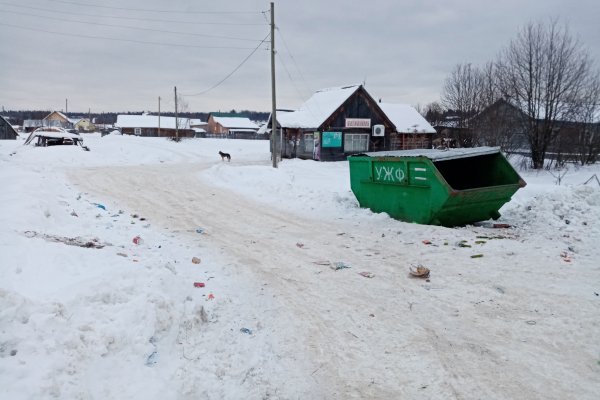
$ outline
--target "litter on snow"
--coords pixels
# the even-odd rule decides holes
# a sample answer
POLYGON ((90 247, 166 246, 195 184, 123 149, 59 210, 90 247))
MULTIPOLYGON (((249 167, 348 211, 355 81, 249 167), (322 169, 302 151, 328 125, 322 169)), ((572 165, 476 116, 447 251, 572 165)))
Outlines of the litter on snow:
POLYGON ((251 330, 247 328, 242 328, 241 327, 240 332, 251 335, 252 334, 252 330, 251 330))
POLYGON ((470 258, 481 258, 485 255, 481 254, 473 254, 475 255, 471 255, 470 258))
POLYGON ((139 236, 135 236, 132 241, 133 241, 134 244, 139 245, 143 244, 143 239, 138 235, 139 236))
POLYGON ((91 203, 98 208, 105 210, 106 210, 106 207, 103 205, 99 203, 91 203))
POLYGON ((417 265, 417 266, 412 265, 409 269, 409 271, 410 275, 415 277, 422 278, 428 278, 430 274, 430 270, 427 268, 421 265, 417 265))
POLYGON ((94 238, 88 239, 80 237, 76 237, 72 238, 55 235, 44 234, 33 231, 25 231, 24 235, 29 238, 33 238, 38 237, 50 242, 63 243, 67 245, 76 246, 86 248, 93 248, 100 249, 106 246, 111 246, 112 244, 104 242, 100 242, 98 238, 94 238))
POLYGON ((194 282, 193 286, 197 288, 201 288, 205 287, 205 283, 201 282, 194 282))
POLYGON ((191 262, 195 264, 199 264, 201 263, 201 259, 197 257, 193 257, 191 261, 193 261, 191 262))
POLYGON ((359 276, 360 275, 367 278, 373 278, 375 275, 373 273, 365 271, 361 272, 359 272, 359 276))
POLYGON ((350 268, 350 266, 349 266, 343 262, 336 262, 336 263, 330 266, 330 268, 337 271, 338 270, 350 268))
POLYGON ((204 233, 204 229, 202 228, 198 228, 194 231, 196 231, 196 233, 200 234, 204 233))

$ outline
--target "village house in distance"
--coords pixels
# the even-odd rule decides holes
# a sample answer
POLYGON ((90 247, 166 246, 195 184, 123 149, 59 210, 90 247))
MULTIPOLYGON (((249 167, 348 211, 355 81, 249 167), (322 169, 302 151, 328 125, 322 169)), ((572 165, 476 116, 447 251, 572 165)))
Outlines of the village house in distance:
POLYGON ((277 123, 282 132, 283 139, 282 156, 329 161, 345 160, 349 155, 365 152, 402 150, 420 148, 431 148, 434 129, 412 106, 400 104, 377 103, 361 84, 318 91, 297 110, 290 112, 281 111, 277 115, 277 123))
POLYGON ((93 132, 97 130, 97 128, 93 122, 89 118, 81 117, 70 118, 64 113, 57 111, 53 111, 41 120, 24 120, 23 125, 23 130, 28 133, 33 131, 38 128, 46 128, 51 127, 67 129, 74 129, 80 132, 93 132))
POLYGON ((189 122, 194 121, 187 118, 179 118, 146 114, 138 115, 128 115, 118 115, 115 125, 124 135, 133 135, 147 137, 196 137, 196 132, 189 122))
POLYGON ((227 113, 213 112, 208 115, 207 122, 207 129, 209 134, 214 137, 222 137, 243 139, 250 138, 255 138, 259 127, 256 123, 245 117, 240 117, 232 113, 227 113))

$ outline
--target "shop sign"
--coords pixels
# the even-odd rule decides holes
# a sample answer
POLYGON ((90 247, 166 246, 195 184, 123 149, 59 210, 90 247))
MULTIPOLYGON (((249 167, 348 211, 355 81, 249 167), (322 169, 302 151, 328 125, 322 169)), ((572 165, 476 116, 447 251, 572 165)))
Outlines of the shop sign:
POLYGON ((346 118, 345 121, 345 127, 348 128, 370 128, 371 126, 371 119, 367 118, 366 119, 358 118, 346 118))

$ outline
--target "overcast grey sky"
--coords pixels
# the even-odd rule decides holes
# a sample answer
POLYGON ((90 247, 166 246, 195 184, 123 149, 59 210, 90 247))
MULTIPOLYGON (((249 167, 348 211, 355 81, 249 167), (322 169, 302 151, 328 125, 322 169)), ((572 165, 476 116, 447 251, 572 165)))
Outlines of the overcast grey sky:
MULTIPOLYGON (((201 95, 184 97, 191 111, 271 110, 269 45, 259 43, 268 36, 269 1, 245 0, 204 1, 200 0, 0 0, 0 107, 7 109, 64 110, 66 98, 70 112, 137 111, 158 111, 158 96, 162 97, 161 110, 174 111, 173 86, 184 95, 201 93, 221 81, 258 47, 238 71, 214 89, 201 95)), ((516 34, 519 28, 529 22, 557 18, 569 25, 572 34, 581 40, 600 66, 600 2, 596 0, 437 0, 373 0, 361 2, 334 0, 275 0, 278 107, 296 108, 317 89, 364 82, 371 95, 384 101, 422 105, 437 100, 445 78, 456 64, 467 62, 482 64, 492 59, 516 34)))

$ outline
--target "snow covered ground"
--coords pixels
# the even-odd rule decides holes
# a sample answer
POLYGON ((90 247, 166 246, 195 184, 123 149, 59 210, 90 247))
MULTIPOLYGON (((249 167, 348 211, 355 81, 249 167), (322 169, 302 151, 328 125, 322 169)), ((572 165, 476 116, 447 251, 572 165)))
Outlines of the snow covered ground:
POLYGON ((527 183, 501 211, 501 222, 512 226, 497 230, 487 223, 453 229, 404 223, 360 208, 349 188, 348 164, 285 160, 274 170, 270 165, 267 141, 192 139, 176 143, 164 139, 86 135, 90 153, 72 145, 37 149, 19 141, 0 141, 0 399, 149 399, 462 398, 595 399, 600 391, 600 262, 600 185, 590 177, 600 174, 600 166, 570 168, 559 187, 549 172, 518 171, 527 183), (429 282, 408 277, 408 267, 421 263, 432 270, 429 282), (232 153, 232 163, 222 162, 217 151, 232 153), (349 267, 334 271, 335 263, 349 267), (370 271, 372 279, 358 274, 370 271))

